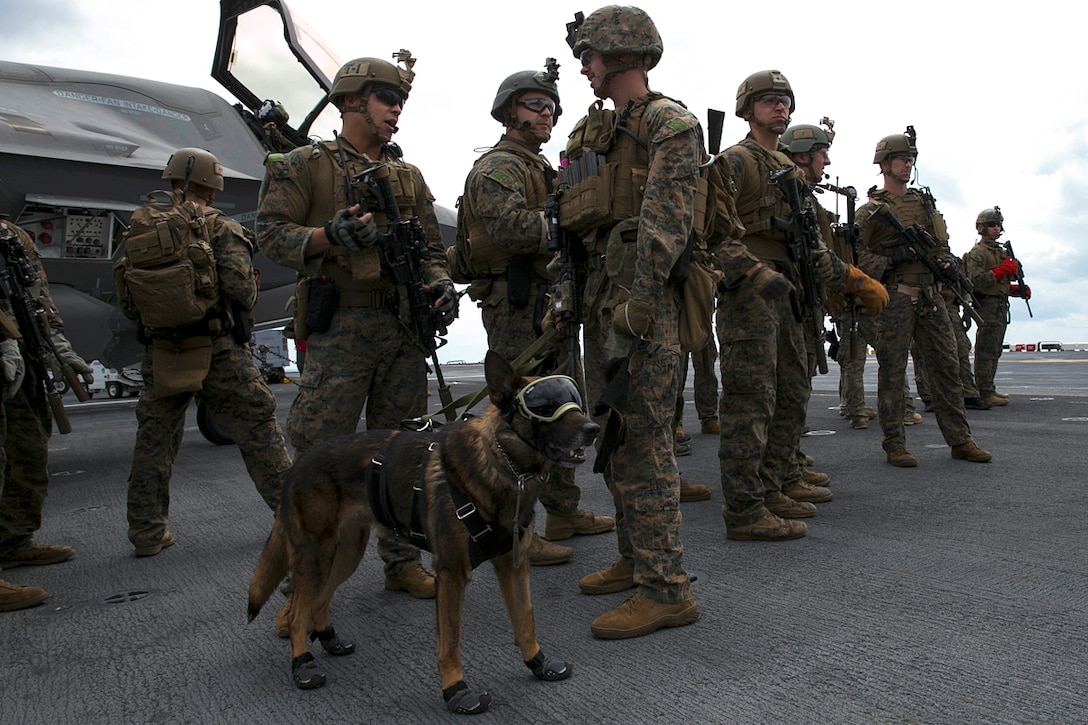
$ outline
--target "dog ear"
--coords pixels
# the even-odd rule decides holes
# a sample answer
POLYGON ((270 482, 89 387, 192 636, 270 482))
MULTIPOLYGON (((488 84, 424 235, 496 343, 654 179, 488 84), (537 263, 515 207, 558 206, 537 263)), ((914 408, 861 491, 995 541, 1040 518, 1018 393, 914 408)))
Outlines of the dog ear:
POLYGON ((511 405, 517 392, 521 385, 522 379, 502 356, 492 350, 488 350, 485 356, 485 379, 488 385, 491 403, 504 410, 511 405))

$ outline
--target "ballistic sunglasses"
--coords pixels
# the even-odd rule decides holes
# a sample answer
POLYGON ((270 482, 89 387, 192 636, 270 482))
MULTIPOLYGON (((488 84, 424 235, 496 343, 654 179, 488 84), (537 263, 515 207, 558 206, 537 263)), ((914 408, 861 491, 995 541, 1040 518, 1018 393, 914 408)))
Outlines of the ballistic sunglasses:
POLYGON ((385 87, 376 87, 371 94, 384 104, 390 106, 399 106, 403 108, 406 102, 406 98, 397 91, 391 88, 385 87))
POLYGON ((520 413, 528 419, 548 423, 554 422, 569 410, 575 410, 584 414, 583 402, 575 381, 570 377, 563 375, 551 375, 532 381, 516 394, 516 399, 520 413))

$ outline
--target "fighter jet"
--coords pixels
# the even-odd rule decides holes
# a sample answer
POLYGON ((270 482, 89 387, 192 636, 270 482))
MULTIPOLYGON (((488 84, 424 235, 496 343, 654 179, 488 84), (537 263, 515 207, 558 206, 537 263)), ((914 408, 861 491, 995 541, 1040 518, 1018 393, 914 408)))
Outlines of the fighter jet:
MULTIPOLYGON (((294 148, 339 127, 339 120, 325 98, 332 79, 341 62, 281 0, 222 0, 218 43, 211 75, 238 100, 234 105, 211 91, 140 78, 0 61, 0 211, 32 234, 43 256, 43 265, 73 345, 83 357, 119 369, 138 361, 144 349, 136 340, 134 326, 115 306, 112 266, 123 254, 123 235, 130 213, 144 202, 146 193, 163 187, 161 172, 172 152, 181 147, 199 147, 211 151, 224 165, 225 191, 216 194, 216 206, 244 224, 253 224, 266 153, 294 148)), ((261 297, 252 314, 259 327, 283 325, 285 301, 294 290, 295 273, 257 255, 257 265, 261 272, 261 297)), ((452 243, 456 212, 436 207, 446 244, 452 243)))

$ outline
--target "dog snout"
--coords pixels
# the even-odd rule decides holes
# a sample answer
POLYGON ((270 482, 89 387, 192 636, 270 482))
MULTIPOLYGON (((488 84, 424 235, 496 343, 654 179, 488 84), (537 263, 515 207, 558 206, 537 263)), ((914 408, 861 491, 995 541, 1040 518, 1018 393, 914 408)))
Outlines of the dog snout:
POLYGON ((590 442, 594 441, 600 431, 600 426, 595 422, 593 420, 587 419, 583 425, 580 433, 590 442))

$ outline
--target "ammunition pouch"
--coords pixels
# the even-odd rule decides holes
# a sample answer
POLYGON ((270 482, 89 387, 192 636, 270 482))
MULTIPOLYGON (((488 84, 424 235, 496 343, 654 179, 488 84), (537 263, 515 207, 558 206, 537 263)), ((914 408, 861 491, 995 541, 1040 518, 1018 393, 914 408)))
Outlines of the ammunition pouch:
POLYGON ((533 259, 527 255, 519 255, 511 259, 507 267, 507 300, 514 309, 522 309, 527 306, 530 294, 530 289, 532 285, 533 259))
POLYGON ((151 349, 153 377, 153 391, 155 396, 161 398, 183 393, 190 393, 199 391, 210 369, 212 350, 212 338, 208 336, 196 336, 184 338, 178 341, 162 338, 152 340, 151 349))
POLYGON ((339 306, 339 300, 340 292, 335 282, 326 276, 307 280, 310 283, 305 305, 299 304, 300 308, 305 308, 303 319, 308 338, 311 332, 323 333, 328 331, 335 313, 339 306))

